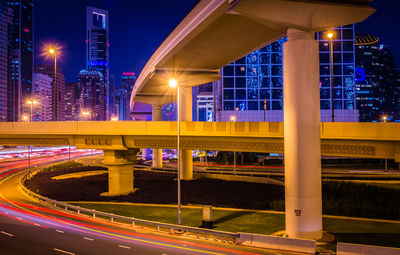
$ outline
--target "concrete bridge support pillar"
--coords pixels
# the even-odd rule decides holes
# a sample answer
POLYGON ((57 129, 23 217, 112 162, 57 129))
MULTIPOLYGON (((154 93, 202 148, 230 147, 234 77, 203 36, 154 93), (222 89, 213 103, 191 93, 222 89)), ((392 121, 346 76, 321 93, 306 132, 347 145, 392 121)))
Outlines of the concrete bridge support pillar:
POLYGON ((319 53, 318 42, 314 38, 314 32, 308 32, 292 28, 288 28, 288 39, 283 48, 284 106, 284 142, 285 164, 285 188, 286 232, 289 237, 297 238, 318 239, 322 237, 322 210, 321 177, 320 130, 320 111, 319 80, 319 53))
MULTIPOLYGON (((162 156, 162 149, 157 149, 153 148, 152 151, 152 168, 161 168, 163 167, 162 156)), ((162 107, 159 105, 153 105, 152 112, 152 120, 155 121, 162 121, 162 107)))
MULTIPOLYGON (((179 90, 180 92, 180 115, 181 121, 192 121, 192 87, 185 87, 181 86, 179 90)), ((180 150, 181 178, 183 180, 193 180, 193 165, 192 150, 180 150)))
POLYGON ((142 151, 142 157, 146 160, 148 160, 150 157, 150 149, 146 148, 143 148, 142 151))
POLYGON ((101 194, 107 196, 112 196, 125 195, 134 192, 134 184, 133 167, 139 149, 131 149, 127 151, 119 150, 104 150, 104 163, 108 169, 108 181, 109 187, 108 192, 101 194))

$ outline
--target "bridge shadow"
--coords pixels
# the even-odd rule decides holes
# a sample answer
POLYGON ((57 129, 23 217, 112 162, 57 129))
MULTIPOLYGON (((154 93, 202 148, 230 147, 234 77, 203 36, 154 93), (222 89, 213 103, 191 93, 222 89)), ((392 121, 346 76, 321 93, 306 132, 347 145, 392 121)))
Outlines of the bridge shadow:
POLYGON ((254 212, 244 211, 233 211, 233 212, 222 217, 214 220, 213 223, 215 225, 240 217, 246 215, 251 214, 254 212))

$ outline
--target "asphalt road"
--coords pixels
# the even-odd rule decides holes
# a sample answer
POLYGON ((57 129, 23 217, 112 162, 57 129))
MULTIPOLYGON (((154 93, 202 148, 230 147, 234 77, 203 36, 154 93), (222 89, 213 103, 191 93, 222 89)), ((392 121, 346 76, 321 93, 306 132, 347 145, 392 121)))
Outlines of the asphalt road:
MULTIPOLYGON (((66 213, 60 210, 56 210, 37 203, 22 194, 18 186, 19 181, 26 171, 26 162, 13 162, 11 163, 0 164, 0 254, 113 254, 157 254, 161 255, 180 254, 241 254, 245 255, 260 254, 294 254, 289 253, 244 247, 237 245, 196 240, 196 239, 174 236, 167 233, 161 233, 141 227, 133 227, 125 225, 111 223, 97 219, 93 219, 85 216, 66 213)), ((33 165, 50 163, 54 160, 65 160, 57 156, 32 163, 33 165)))

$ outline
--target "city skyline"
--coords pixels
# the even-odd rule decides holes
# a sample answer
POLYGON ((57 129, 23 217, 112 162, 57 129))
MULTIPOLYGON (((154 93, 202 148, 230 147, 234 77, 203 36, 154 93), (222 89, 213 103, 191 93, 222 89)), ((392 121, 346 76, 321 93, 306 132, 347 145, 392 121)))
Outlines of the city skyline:
MULTIPOLYGON (((85 68, 85 37, 86 7, 91 6, 108 10, 110 14, 110 72, 117 77, 124 72, 134 72, 139 74, 152 54, 166 37, 193 7, 197 4, 198 0, 183 1, 170 1, 128 2, 104 0, 67 1, 58 3, 60 12, 51 12, 52 5, 50 0, 35 0, 35 64, 48 62, 38 55, 42 43, 49 41, 56 41, 64 46, 64 57, 59 62, 67 81, 76 81, 80 70, 85 68), (74 19, 68 19, 70 12, 74 12, 74 19), (52 26, 47 22, 52 19, 52 26), (155 4, 159 8, 154 8, 155 4)), ((372 1, 371 6, 376 8, 377 12, 365 21, 356 25, 356 33, 367 33, 379 37, 381 42, 390 46, 398 66, 400 65, 400 47, 396 42, 400 41, 400 35, 392 32, 392 27, 384 24, 393 24, 400 20, 396 13, 396 6, 400 6, 396 0, 388 0, 384 2, 380 1, 372 1)))

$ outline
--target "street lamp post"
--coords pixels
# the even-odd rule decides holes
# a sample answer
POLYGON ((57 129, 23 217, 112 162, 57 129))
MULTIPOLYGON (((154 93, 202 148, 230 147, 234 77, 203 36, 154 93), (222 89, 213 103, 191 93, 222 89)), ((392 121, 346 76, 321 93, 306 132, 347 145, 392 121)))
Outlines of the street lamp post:
POLYGON ((83 111, 82 114, 84 117, 85 122, 87 119, 87 117, 90 113, 87 111, 83 111))
POLYGON ((170 79, 169 82, 169 86, 172 88, 177 88, 177 131, 178 129, 177 138, 177 162, 178 160, 177 167, 177 183, 178 189, 177 193, 178 211, 178 225, 181 225, 181 180, 180 153, 180 95, 178 83, 175 79, 170 79))
MULTIPOLYGON (((385 158, 385 172, 389 171, 388 170, 387 158, 385 158)), ((382 116, 383 123, 386 123, 387 121, 387 116, 385 115, 382 116)))
POLYGON ((331 31, 329 34, 328 32, 328 37, 330 40, 330 62, 331 66, 330 71, 330 85, 331 103, 331 117, 333 123, 335 118, 334 115, 334 97, 333 92, 334 94, 333 74, 333 34, 331 31))
MULTIPOLYGON (((233 151, 234 155, 233 164, 234 165, 233 168, 233 174, 236 175, 236 151, 233 151)), ((233 122, 237 121, 236 120, 236 115, 235 117, 234 115, 230 117, 230 120, 233 122)))
POLYGON ((58 119, 58 106, 57 102, 58 98, 57 83, 57 56, 56 51, 54 48, 50 48, 48 52, 53 56, 54 56, 54 94, 53 92, 54 101, 53 99, 54 105, 53 115, 54 117, 54 121, 57 121, 58 119))
POLYGON ((34 121, 33 114, 33 105, 36 105, 38 102, 34 100, 30 100, 26 102, 30 105, 30 121, 34 121))

